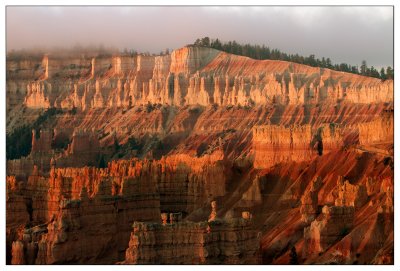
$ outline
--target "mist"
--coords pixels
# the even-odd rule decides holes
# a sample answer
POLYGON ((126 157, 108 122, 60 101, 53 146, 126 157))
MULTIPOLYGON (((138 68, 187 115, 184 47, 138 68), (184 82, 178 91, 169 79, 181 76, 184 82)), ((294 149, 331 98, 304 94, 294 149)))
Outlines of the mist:
POLYGON ((7 51, 26 49, 84 46, 115 48, 119 50, 132 49, 142 52, 158 53, 166 48, 176 49, 192 43, 198 38, 206 37, 217 38, 223 41, 235 40, 240 43, 263 44, 290 54, 297 53, 304 56, 315 54, 316 58, 330 57, 335 64, 343 62, 353 65, 360 65, 362 60, 366 60, 369 66, 381 67, 393 66, 393 7, 356 7, 352 6, 334 7, 305 7, 243 6, 231 7, 205 6, 193 7, 129 6, 125 7, 85 6, 60 7, 56 6, 18 6, 7 6, 6 11, 6 39, 7 51))

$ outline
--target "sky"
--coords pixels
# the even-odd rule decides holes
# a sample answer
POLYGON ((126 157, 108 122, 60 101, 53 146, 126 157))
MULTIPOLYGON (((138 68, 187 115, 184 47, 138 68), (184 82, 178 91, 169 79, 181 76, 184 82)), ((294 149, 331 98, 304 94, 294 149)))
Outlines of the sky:
POLYGON ((314 55, 319 58, 328 57, 335 63, 347 63, 353 65, 360 65, 362 60, 366 60, 369 66, 379 67, 393 66, 393 8, 389 6, 383 7, 370 6, 324 7, 305 6, 301 7, 289 6, 245 6, 223 7, 217 6, 177 7, 121 6, 117 7, 81 6, 70 7, 62 6, 34 6, 26 7, 8 6, 6 10, 6 37, 7 51, 39 47, 43 48, 80 46, 99 46, 134 49, 140 52, 158 53, 166 48, 177 49, 189 44, 202 37, 218 38, 223 41, 235 40, 240 43, 261 44, 289 53, 297 53, 304 56, 314 55))

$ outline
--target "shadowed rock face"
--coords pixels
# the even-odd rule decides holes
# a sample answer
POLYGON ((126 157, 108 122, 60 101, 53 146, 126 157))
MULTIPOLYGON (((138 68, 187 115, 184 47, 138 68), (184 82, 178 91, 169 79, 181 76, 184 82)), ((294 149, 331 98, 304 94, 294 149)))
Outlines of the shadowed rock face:
POLYGON ((68 57, 44 56, 43 61, 7 61, 7 132, 9 136, 23 124, 40 123, 33 128, 30 154, 15 160, 7 160, 6 236, 7 262, 14 264, 61 264, 70 263, 93 264, 252 264, 256 263, 285 264, 290 262, 290 251, 295 248, 300 264, 333 263, 393 263, 393 82, 281 61, 260 61, 201 47, 186 47, 163 56, 68 57), (60 112, 49 117, 42 111, 57 107, 60 112))

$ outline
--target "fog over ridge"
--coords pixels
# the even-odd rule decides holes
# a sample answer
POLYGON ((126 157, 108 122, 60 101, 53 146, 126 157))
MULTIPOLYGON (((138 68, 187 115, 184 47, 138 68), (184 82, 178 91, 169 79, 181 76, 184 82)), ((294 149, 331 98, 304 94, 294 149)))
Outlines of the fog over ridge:
POLYGON ((378 67, 393 65, 393 7, 358 6, 336 7, 247 6, 225 7, 220 6, 202 7, 148 7, 133 6, 123 7, 98 6, 52 7, 37 6, 25 7, 10 6, 6 8, 7 51, 38 47, 70 47, 78 44, 82 46, 100 46, 133 49, 142 52, 158 53, 166 48, 174 49, 182 47, 201 37, 219 38, 223 41, 235 40, 240 43, 263 44, 287 53, 296 53, 306 56, 314 53, 317 58, 330 57, 335 64, 343 62, 358 66, 364 58, 368 65, 378 67))

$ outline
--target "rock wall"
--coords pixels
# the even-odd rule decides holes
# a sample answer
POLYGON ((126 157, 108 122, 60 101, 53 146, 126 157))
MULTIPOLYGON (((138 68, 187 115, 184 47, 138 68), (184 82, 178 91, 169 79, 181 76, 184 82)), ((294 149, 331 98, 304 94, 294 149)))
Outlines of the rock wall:
POLYGON ((221 220, 216 220, 209 222, 181 222, 163 225, 161 224, 137 222, 134 223, 125 259, 124 264, 231 264, 255 264, 259 263, 259 237, 250 220, 241 219, 221 220), (171 249, 172 246, 177 249, 171 249))
POLYGON ((51 105, 49 99, 49 93, 51 90, 51 85, 46 82, 33 82, 28 84, 27 89, 27 94, 24 102, 27 107, 32 108, 47 108, 51 107, 51 105))
POLYGON ((354 218, 354 206, 324 206, 322 209, 322 217, 313 221, 310 226, 304 229, 304 238, 305 244, 303 252, 303 256, 306 257, 313 254, 317 254, 321 252, 325 252, 329 247, 348 233, 353 226, 354 218))
POLYGON ((358 124, 359 134, 359 141, 361 145, 367 145, 381 143, 388 143, 393 142, 394 138, 394 120, 393 113, 389 112, 374 120, 370 122, 362 123, 358 124))
POLYGON ((131 225, 135 220, 148 221, 160 221, 160 211, 189 213, 201 207, 215 197, 224 196, 226 177, 221 154, 215 153, 195 159, 184 155, 171 156, 155 161, 133 159, 131 160, 112 161, 105 170, 91 167, 79 168, 52 168, 48 178, 37 175, 29 176, 27 184, 18 181, 11 175, 7 180, 7 213, 13 213, 6 222, 10 232, 7 239, 11 242, 21 240, 17 237, 12 237, 18 226, 48 224, 43 231, 40 238, 24 240, 23 247, 36 246, 37 257, 32 262, 38 264, 65 263, 108 263, 122 260, 121 253, 127 248, 131 225))
POLYGON ((32 143, 31 154, 42 153, 46 154, 51 152, 51 149, 53 137, 53 131, 49 130, 40 130, 40 134, 37 138, 36 134, 36 130, 32 130, 32 143))
POLYGON ((330 123, 332 124, 325 124, 321 126, 318 130, 317 135, 319 141, 320 139, 321 148, 322 148, 321 152, 323 153, 327 153, 330 151, 339 149, 343 147, 344 145, 344 138, 343 134, 345 129, 339 125, 334 123, 330 123))
POLYGON ((288 264, 291 246, 304 253, 306 258, 297 258, 303 263, 328 263, 333 262, 348 263, 393 262, 393 157, 388 149, 393 145, 393 117, 386 119, 384 112, 392 114, 393 82, 286 62, 268 60, 260 61, 199 47, 186 47, 164 56, 63 57, 53 56, 27 61, 7 61, 7 132, 25 123, 34 123, 43 108, 52 107, 62 108, 57 116, 42 123, 40 135, 33 135, 31 155, 7 163, 7 200, 6 205, 7 263, 46 264, 107 263, 258 263, 256 252, 261 244, 265 263, 288 264), (104 169, 91 167, 99 164, 100 156, 112 159, 104 169), (338 176, 346 176, 346 181, 337 182, 338 176), (262 242, 254 229, 262 231, 262 242), (208 216, 210 201, 213 212, 208 216), (115 142, 122 147, 116 152, 115 142))
MULTIPOLYGON (((29 177, 33 170, 35 163, 35 161, 30 157, 21 157, 23 158, 12 160, 7 160, 6 164, 7 174, 7 175, 11 176, 15 176, 17 179, 21 180, 25 180, 29 177)), ((39 160, 40 164, 42 164, 41 161, 43 160, 39 160)))
POLYGON ((210 155, 206 155, 200 158, 196 158, 186 155, 172 155, 157 161, 153 162, 153 166, 159 170, 152 172, 152 178, 156 178, 160 194, 160 200, 163 210, 161 211, 176 212, 182 212, 187 214, 201 207, 206 203, 217 197, 225 195, 227 180, 230 175, 223 160, 223 154, 217 151, 210 155))
POLYGON ((36 246, 36 256, 32 263, 43 264, 77 262, 82 263, 115 262, 121 259, 120 252, 125 250, 127 246, 130 232, 130 226, 134 220, 140 219, 144 221, 158 221, 160 216, 160 201, 156 183, 152 183, 152 180, 144 177, 120 176, 118 172, 110 169, 80 168, 82 169, 67 168, 63 169, 52 169, 49 179, 30 177, 28 187, 23 196, 31 202, 33 211, 29 220, 30 225, 36 225, 46 223, 46 228, 40 234, 40 238, 32 238, 24 239, 24 247, 36 246))
POLYGON ((242 194, 242 197, 240 201, 235 205, 236 207, 247 208, 253 207, 261 204, 262 202, 262 196, 259 176, 256 176, 251 182, 251 184, 247 190, 242 194))
POLYGON ((36 131, 32 130, 32 146, 30 154, 26 157, 22 157, 19 159, 11 160, 7 160, 7 175, 15 176, 19 179, 27 180, 32 173, 35 166, 42 175, 47 175, 52 167, 79 167, 87 165, 97 165, 98 160, 98 156, 100 152, 100 144, 97 135, 90 131, 76 129, 73 133, 71 143, 68 145, 66 150, 59 150, 53 149, 53 142, 60 137, 60 132, 55 129, 55 133, 51 130, 40 130, 40 135, 37 139, 36 131))
POLYGON ((59 167, 79 167, 87 165, 97 165, 98 158, 101 151, 100 148, 100 143, 98 137, 94 132, 83 130, 76 129, 73 133, 71 143, 67 147, 65 151, 55 156, 52 162, 52 166, 59 167))
POLYGON ((312 151, 310 145, 312 138, 311 125, 297 126, 292 126, 286 127, 274 125, 264 125, 262 126, 257 126, 253 128, 253 149, 255 153, 254 162, 254 168, 267 168, 281 162, 298 161, 298 162, 311 159, 312 155, 312 151))
MULTIPOLYGON (((85 110, 92 108, 121 107, 152 103, 173 104, 178 106, 198 104, 203 105, 211 105, 215 103, 220 105, 279 104, 302 104, 335 103, 339 101, 347 101, 351 103, 370 103, 393 102, 393 80, 382 82, 378 79, 371 78, 324 69, 314 68, 299 64, 281 61, 265 60, 261 61, 228 54, 210 48, 190 46, 173 51, 170 55, 160 56, 116 56, 108 58, 80 59, 69 58, 63 59, 46 56, 41 63, 42 73, 36 78, 30 77, 31 82, 27 84, 24 104, 30 108, 42 108, 55 107, 68 108, 75 107, 85 110)), ((8 63, 8 73, 16 70, 14 63, 8 63)), ((12 78, 27 77, 17 70, 12 78)))
MULTIPOLYGON (((307 161, 313 158, 316 154, 321 155, 327 154, 331 151, 338 150, 344 146, 344 128, 337 124, 333 123, 330 124, 323 123, 312 126, 308 124, 304 125, 290 125, 287 127, 280 125, 257 125, 253 127, 252 148, 254 152, 254 168, 267 168, 279 163, 292 161, 297 162, 307 161)), ((345 132, 349 133, 350 129, 345 132)))
POLYGON ((352 206, 356 208, 359 208, 363 206, 368 200, 368 196, 366 186, 361 184, 355 185, 350 184, 348 180, 344 181, 342 177, 340 177, 337 182, 338 196, 336 200, 335 201, 335 205, 338 206, 352 206))
POLYGON ((322 185, 322 178, 318 177, 312 181, 305 191, 302 197, 301 198, 301 204, 300 208, 301 218, 303 222, 308 223, 312 222, 317 216, 318 214, 318 192, 322 185))
POLYGON ((6 209, 13 215, 7 215, 6 220, 6 224, 8 228, 13 227, 17 227, 20 225, 24 225, 30 221, 30 215, 28 211, 24 195, 24 190, 25 188, 23 182, 18 182, 14 176, 7 176, 6 183, 6 209))

